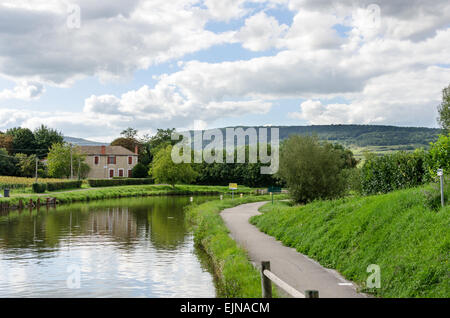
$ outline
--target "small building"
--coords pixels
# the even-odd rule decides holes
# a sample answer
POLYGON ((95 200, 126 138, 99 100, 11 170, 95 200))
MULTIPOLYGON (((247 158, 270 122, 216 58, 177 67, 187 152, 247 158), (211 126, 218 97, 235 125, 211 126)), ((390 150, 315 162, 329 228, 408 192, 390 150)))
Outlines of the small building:
POLYGON ((78 146, 82 154, 86 155, 86 162, 89 166, 90 170, 87 177, 91 179, 101 179, 117 177, 131 177, 133 168, 138 162, 138 150, 135 146, 135 153, 121 146, 78 146))

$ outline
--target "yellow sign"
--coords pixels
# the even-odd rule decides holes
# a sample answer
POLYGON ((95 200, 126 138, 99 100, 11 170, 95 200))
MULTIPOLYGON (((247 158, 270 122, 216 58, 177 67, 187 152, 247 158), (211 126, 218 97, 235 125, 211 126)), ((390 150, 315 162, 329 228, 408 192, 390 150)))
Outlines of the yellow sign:
POLYGON ((237 183, 229 183, 229 189, 232 190, 237 190, 238 186, 237 183))

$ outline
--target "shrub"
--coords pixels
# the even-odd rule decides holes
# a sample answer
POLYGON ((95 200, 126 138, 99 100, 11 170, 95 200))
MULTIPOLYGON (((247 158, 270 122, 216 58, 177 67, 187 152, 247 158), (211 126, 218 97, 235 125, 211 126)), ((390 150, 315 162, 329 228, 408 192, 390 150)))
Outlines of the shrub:
POLYGON ((148 167, 141 163, 138 163, 133 167, 132 172, 132 177, 135 178, 147 178, 148 176, 148 167))
POLYGON ((424 183, 427 180, 425 167, 426 153, 422 150, 418 150, 413 153, 399 152, 378 157, 373 155, 367 158, 361 170, 361 187, 364 194, 386 193, 394 190, 417 186, 424 183))
POLYGON ((437 169, 444 169, 444 173, 450 172, 450 134, 448 135, 440 135, 438 140, 434 143, 430 143, 429 154, 426 161, 426 167, 430 178, 433 179, 436 175, 437 169))
POLYGON ((32 185, 32 189, 34 193, 42 193, 46 191, 47 189, 47 184, 45 183, 33 183, 32 185))
POLYGON ((74 181, 54 182, 50 182, 46 184, 47 186, 47 190, 49 191, 53 191, 67 189, 81 188, 82 182, 83 181, 79 180, 78 181, 74 181))
POLYGON ((304 203, 318 199, 326 199, 335 198, 345 193, 347 185, 344 170, 345 165, 341 150, 337 149, 331 144, 324 142, 320 142, 317 137, 295 135, 286 140, 282 145, 280 153, 280 162, 279 175, 286 183, 289 189, 289 193, 296 202, 304 203))
POLYGON ((88 182, 91 187, 106 187, 112 186, 133 185, 153 184, 153 180, 150 178, 122 178, 118 179, 88 179, 88 182))

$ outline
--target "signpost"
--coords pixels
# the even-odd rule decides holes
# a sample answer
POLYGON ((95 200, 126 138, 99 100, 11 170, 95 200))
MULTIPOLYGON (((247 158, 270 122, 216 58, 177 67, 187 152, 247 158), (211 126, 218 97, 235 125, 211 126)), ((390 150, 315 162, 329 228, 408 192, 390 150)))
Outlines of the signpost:
POLYGON ((237 183, 229 183, 229 189, 232 190, 232 199, 234 199, 234 190, 237 190, 238 188, 238 187, 237 183))
POLYGON ((437 174, 440 178, 440 186, 441 200, 441 204, 443 208, 444 206, 444 194, 443 181, 444 183, 443 169, 438 169, 437 172, 437 174))
POLYGON ((273 203, 273 196, 274 192, 279 193, 281 193, 281 187, 277 187, 271 186, 268 188, 268 194, 269 192, 272 196, 272 205, 273 203))

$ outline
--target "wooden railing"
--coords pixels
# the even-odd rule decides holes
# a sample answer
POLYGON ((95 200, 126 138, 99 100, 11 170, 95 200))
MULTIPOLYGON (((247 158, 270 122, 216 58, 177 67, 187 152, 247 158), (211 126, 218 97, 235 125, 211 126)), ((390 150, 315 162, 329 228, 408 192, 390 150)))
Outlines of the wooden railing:
POLYGON ((261 261, 261 273, 262 295, 263 298, 272 298, 272 282, 273 282, 291 296, 295 298, 319 298, 319 292, 316 290, 306 290, 304 294, 294 288, 279 278, 274 273, 270 271, 270 261, 261 261))

